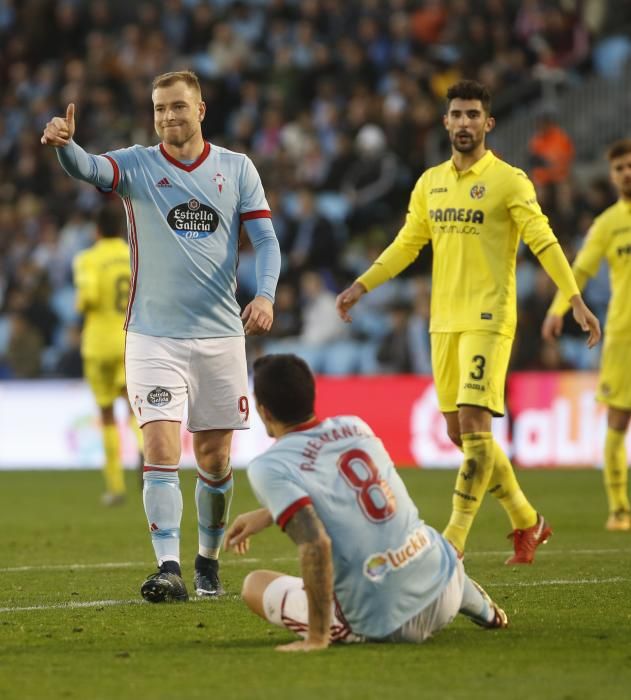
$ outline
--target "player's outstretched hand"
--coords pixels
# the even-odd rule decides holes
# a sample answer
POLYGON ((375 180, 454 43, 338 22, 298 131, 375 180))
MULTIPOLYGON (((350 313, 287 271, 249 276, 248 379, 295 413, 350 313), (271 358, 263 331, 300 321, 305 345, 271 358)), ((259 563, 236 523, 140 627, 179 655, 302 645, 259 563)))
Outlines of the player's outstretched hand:
POLYGON ((75 107, 74 103, 70 103, 67 108, 66 117, 55 117, 47 123, 41 138, 41 144, 59 147, 67 146, 74 134, 75 130, 75 107))
POLYGON ((349 323, 352 321, 352 317, 348 312, 367 291, 365 287, 360 283, 356 281, 349 287, 340 293, 336 299, 336 308, 339 316, 344 322, 349 323))
POLYGON ((241 317, 244 324, 244 331, 246 335, 261 335, 267 333, 271 329, 273 321, 273 305, 267 298, 260 296, 256 296, 245 308, 242 313, 241 317))
POLYGON ((578 295, 571 298, 571 300, 574 318, 584 332, 588 332, 587 346, 590 348, 594 347, 599 341, 601 337, 601 330, 599 321, 596 316, 592 313, 584 302, 581 296, 578 295))
POLYGON ((277 651, 286 652, 303 652, 316 651, 325 649, 330 645, 327 639, 317 640, 305 639, 307 640, 300 640, 275 647, 277 651))
POLYGON ((232 550, 235 554, 243 555, 249 550, 249 538, 272 524, 273 520, 271 513, 264 507, 255 511, 251 511, 238 516, 229 527, 225 534, 225 550, 232 550))
POLYGON ((560 337, 562 331, 563 319, 561 316, 553 314, 547 314, 542 325, 541 332, 542 338, 547 341, 551 341, 560 337))

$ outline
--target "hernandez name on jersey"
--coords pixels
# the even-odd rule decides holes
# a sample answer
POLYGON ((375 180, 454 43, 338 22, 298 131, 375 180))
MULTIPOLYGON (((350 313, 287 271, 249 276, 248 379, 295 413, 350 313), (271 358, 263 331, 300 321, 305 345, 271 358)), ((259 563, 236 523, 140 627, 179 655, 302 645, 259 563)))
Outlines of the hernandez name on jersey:
POLYGON ((377 638, 386 636, 431 603, 445 587, 455 567, 455 551, 435 530, 424 524, 382 443, 362 420, 355 416, 338 416, 321 422, 315 421, 283 436, 270 448, 251 463, 248 472, 251 485, 261 504, 268 508, 282 528, 301 507, 312 503, 332 542, 335 594, 345 617, 355 633, 377 638))

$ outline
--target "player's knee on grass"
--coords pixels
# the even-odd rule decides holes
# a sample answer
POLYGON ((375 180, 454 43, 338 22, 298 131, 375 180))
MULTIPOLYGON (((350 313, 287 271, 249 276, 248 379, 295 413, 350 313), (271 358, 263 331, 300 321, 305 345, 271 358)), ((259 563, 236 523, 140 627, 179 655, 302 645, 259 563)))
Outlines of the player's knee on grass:
POLYGON ((255 613, 264 619, 267 619, 264 608, 263 597, 266 589, 271 582, 284 575, 277 572, 266 570, 256 570, 249 573, 243 581, 241 594, 242 598, 248 607, 255 613))

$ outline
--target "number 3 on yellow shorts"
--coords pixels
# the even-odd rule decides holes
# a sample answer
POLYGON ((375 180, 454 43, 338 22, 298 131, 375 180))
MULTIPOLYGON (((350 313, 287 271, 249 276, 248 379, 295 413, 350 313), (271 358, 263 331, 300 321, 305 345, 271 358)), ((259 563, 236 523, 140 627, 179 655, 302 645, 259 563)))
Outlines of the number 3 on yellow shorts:
POLYGON ((495 415, 504 415, 504 394, 506 375, 512 347, 512 338, 501 334, 482 331, 468 331, 457 333, 432 333, 431 340, 433 372, 440 410, 444 412, 457 412, 459 405, 471 405, 487 408, 495 415))

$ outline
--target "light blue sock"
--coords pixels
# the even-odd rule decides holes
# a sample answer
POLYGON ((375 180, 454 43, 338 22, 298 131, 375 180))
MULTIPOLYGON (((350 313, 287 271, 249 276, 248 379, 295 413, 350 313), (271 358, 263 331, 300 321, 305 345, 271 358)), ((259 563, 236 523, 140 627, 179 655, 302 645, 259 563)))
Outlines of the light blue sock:
POLYGON ((459 612, 464 615, 472 619, 488 623, 492 622, 495 617, 495 612, 488 600, 472 582, 469 577, 465 575, 464 577, 463 598, 459 612))
POLYGON ((151 533, 152 543, 159 565, 168 560, 180 562, 180 526, 183 507, 182 496, 179 483, 178 467, 169 465, 145 465, 143 475, 144 484, 143 493, 143 502, 151 533))
POLYGON ((196 485, 195 496, 198 518, 199 554, 207 558, 217 559, 223 541, 225 525, 229 517, 229 511, 233 493, 233 479, 231 466, 227 465, 226 474, 214 479, 198 467, 198 477, 196 485))

